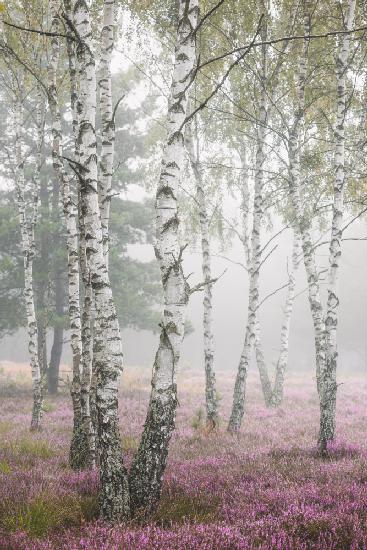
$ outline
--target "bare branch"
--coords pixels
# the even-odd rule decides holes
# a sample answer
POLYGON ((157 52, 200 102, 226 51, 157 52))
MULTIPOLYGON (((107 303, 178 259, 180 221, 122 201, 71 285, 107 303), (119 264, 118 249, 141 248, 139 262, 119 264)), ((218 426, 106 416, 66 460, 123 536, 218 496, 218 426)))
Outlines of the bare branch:
POLYGON ((211 285, 215 283, 226 273, 227 269, 225 269, 220 276, 210 279, 206 281, 203 281, 194 286, 195 287, 190 288, 189 293, 190 295, 196 292, 203 291, 206 286, 211 285))
POLYGON ((123 94, 117 101, 113 110, 112 117, 111 123, 112 121, 113 125, 115 122, 115 118, 117 110, 121 102, 125 97, 126 94, 123 94))
POLYGON ((289 286, 289 282, 285 283, 285 284, 271 292, 262 299, 255 310, 256 311, 262 306, 265 301, 269 299, 269 298, 285 288, 289 286))
MULTIPOLYGON (((259 20, 256 32, 251 43, 239 57, 232 63, 230 65, 219 82, 217 84, 213 90, 201 104, 192 112, 186 117, 178 131, 178 133, 182 131, 183 127, 200 111, 204 108, 213 96, 218 92, 225 82, 233 68, 245 57, 250 50, 257 37, 261 27, 261 23, 263 19, 264 15, 262 14, 259 20)), ((202 66, 202 65, 195 69, 194 74, 191 81, 195 78, 195 76, 198 71, 202 66)))
POLYGON ((214 62, 224 59, 229 56, 234 54, 240 52, 245 49, 247 54, 247 51, 253 48, 262 46, 267 45, 271 45, 286 41, 305 40, 318 39, 341 35, 352 34, 359 32, 365 31, 367 30, 367 26, 363 26, 349 30, 331 31, 324 33, 318 34, 300 35, 286 36, 278 38, 265 41, 261 41, 257 42, 254 41, 247 45, 241 46, 214 58, 208 60, 202 63, 196 70, 200 70, 206 66, 214 62))
POLYGON ((2 23, 10 27, 16 28, 16 29, 32 33, 35 33, 41 35, 53 37, 61 37, 69 39, 76 41, 77 39, 72 36, 66 35, 61 33, 57 33, 48 31, 45 31, 41 29, 35 29, 23 27, 12 23, 11 22, 2 20, 2 23))
POLYGON ((193 32, 193 34, 196 34, 199 30, 201 27, 210 16, 223 4, 225 0, 219 0, 219 2, 210 9, 202 18, 196 27, 193 32))

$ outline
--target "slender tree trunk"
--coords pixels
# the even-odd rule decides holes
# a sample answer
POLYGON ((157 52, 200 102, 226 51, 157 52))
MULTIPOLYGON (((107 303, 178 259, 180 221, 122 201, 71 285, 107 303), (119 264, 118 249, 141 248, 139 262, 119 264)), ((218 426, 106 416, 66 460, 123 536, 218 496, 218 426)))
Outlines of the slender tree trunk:
MULTIPOLYGON (((321 384, 320 373, 325 362, 325 341, 323 311, 320 295, 319 277, 316 265, 315 254, 310 228, 311 223, 303 210, 300 185, 300 152, 301 146, 300 131, 303 125, 305 113, 305 86, 307 74, 309 40, 305 39, 297 77, 297 100, 298 104, 294 116, 294 120, 290 129, 288 149, 289 169, 289 188, 295 220, 296 230, 301 240, 304 264, 307 278, 309 301, 314 328, 316 359, 316 375, 318 392, 321 396, 321 384)), ((306 0, 304 8, 304 34, 308 35, 310 31, 310 9, 309 4, 306 0)))
POLYGON ((47 372, 48 386, 48 392, 55 395, 58 391, 59 381, 59 375, 61 359, 63 347, 64 331, 64 322, 63 318, 64 314, 64 303, 65 299, 64 282, 60 271, 56 271, 55 276, 55 310, 56 320, 53 332, 53 343, 51 348, 50 361, 47 372))
POLYGON ((96 452, 96 441, 97 419, 95 399, 95 393, 96 387, 92 392, 92 361, 93 355, 92 328, 91 324, 92 320, 92 315, 93 297, 91 283, 85 286, 84 294, 82 324, 83 356, 83 370, 81 382, 81 398, 82 420, 87 441, 87 445, 88 455, 86 461, 89 468, 95 468, 97 459, 96 452))
POLYGON ((170 438, 174 429, 177 401, 176 371, 180 355, 180 347, 184 334, 185 316, 190 290, 182 271, 182 250, 179 240, 179 220, 177 208, 177 195, 184 162, 184 129, 189 89, 193 79, 193 72, 196 60, 194 31, 198 18, 198 0, 180 0, 178 30, 175 51, 175 58, 168 111, 168 135, 163 155, 161 172, 156 195, 156 240, 155 253, 160 266, 164 298, 164 307, 159 346, 154 360, 151 396, 141 442, 130 472, 130 480, 131 503, 133 513, 140 509, 149 511, 153 509, 160 497, 170 438))
POLYGON ((293 240, 292 261, 291 267, 289 273, 287 292, 280 335, 280 352, 276 368, 274 385, 272 397, 272 406, 276 407, 280 406, 283 401, 284 393, 284 388, 285 372, 288 364, 289 344, 290 323, 295 296, 296 279, 296 275, 300 261, 300 242, 297 234, 294 232, 293 240))
POLYGON ((241 241, 244 249, 246 261, 246 265, 249 266, 251 261, 251 255, 249 234, 250 216, 250 203, 251 199, 249 185, 249 174, 248 157, 247 148, 244 147, 240 154, 242 168, 241 181, 241 204, 240 208, 241 212, 242 230, 241 241))
MULTIPOLYGON (((85 439, 83 435, 80 392, 81 376, 81 371, 80 367, 82 352, 81 332, 79 274, 78 247, 77 212, 71 194, 69 177, 64 169, 62 158, 63 153, 62 144, 61 118, 57 90, 57 74, 59 58, 59 38, 55 35, 51 40, 51 52, 48 71, 48 98, 52 119, 52 140, 53 146, 52 153, 53 167, 59 179, 62 197, 64 216, 67 232, 68 272, 68 293, 71 342, 73 361, 73 375, 71 393, 72 397, 74 417, 73 434, 70 451, 70 463, 72 468, 77 469, 85 466, 84 454, 85 439)), ((58 0, 51 0, 50 6, 52 21, 51 28, 54 33, 60 32, 59 4, 58 0)))
MULTIPOLYGON (((50 284, 50 270, 49 266, 50 260, 50 244, 49 235, 46 230, 42 230, 40 237, 40 245, 38 265, 38 271, 41 275, 36 293, 36 308, 38 320, 38 353, 41 371, 44 376, 48 371, 47 335, 49 311, 50 284)), ((40 181, 40 205, 42 212, 43 218, 47 224, 50 218, 49 197, 48 187, 46 181, 40 181)))
MULTIPOLYGON (((41 317, 38 321, 37 325, 38 325, 37 329, 38 333, 38 354, 41 373, 41 376, 48 376, 48 368, 47 345, 47 329, 46 320, 41 313, 41 317)), ((38 304, 36 310, 39 311, 38 304)), ((42 308, 41 304, 39 308, 42 308)))
MULTIPOLYGON (((255 180, 254 203, 253 219, 251 239, 251 262, 249 268, 250 277, 248 311, 245 333, 244 344, 238 368, 234 390, 231 414, 228 427, 228 431, 232 433, 239 432, 244 414, 246 381, 251 352, 251 346, 255 342, 257 313, 259 302, 259 272, 261 264, 261 248, 260 233, 263 214, 263 194, 264 174, 263 169, 265 161, 265 147, 267 112, 266 69, 266 50, 263 46, 262 53, 262 67, 259 120, 257 130, 255 170, 255 180)), ((266 386, 270 387, 270 382, 266 371, 261 370, 261 364, 258 363, 265 399, 268 399, 266 386)), ((264 40, 267 34, 266 27, 266 21, 264 20, 261 36, 264 40)), ((265 13, 265 6, 263 1, 260 9, 265 13)))
POLYGON ((292 265, 288 275, 288 281, 286 298, 280 335, 280 351, 275 373, 274 385, 273 387, 267 374, 267 368, 265 359, 261 344, 260 329, 258 321, 255 324, 255 346, 256 358, 259 369, 261 382, 266 405, 269 407, 278 407, 282 403, 284 394, 284 385, 285 373, 288 363, 289 339, 290 323, 293 307, 295 295, 296 275, 300 259, 300 251, 299 240, 296 234, 294 234, 292 252, 292 265), (264 372, 266 374, 265 379, 261 378, 264 372))
POLYGON ((200 168, 199 149, 199 142, 195 125, 195 145, 191 129, 188 125, 186 132, 186 136, 187 149, 196 185, 196 197, 199 213, 201 237, 202 267, 203 279, 206 284, 204 289, 203 306, 204 355, 205 373, 206 420, 207 429, 211 430, 217 427, 218 423, 218 410, 216 384, 214 366, 214 351, 212 321, 212 290, 211 260, 209 226, 209 221, 206 206, 206 201, 202 176, 200 168))
MULTIPOLYGON (((47 341, 48 319, 48 313, 49 305, 48 300, 49 296, 48 281, 42 280, 39 285, 35 293, 37 297, 35 301, 36 303, 37 320, 38 342, 38 354, 41 373, 41 377, 43 378, 49 374, 48 367, 47 341)), ((42 273, 41 277, 43 279, 46 269, 46 277, 47 275, 47 268, 44 261, 45 257, 43 254, 43 250, 41 250, 41 256, 39 266, 42 273)), ((41 241, 43 240, 41 236, 41 241)))
POLYGON ((54 395, 58 393, 59 379, 60 366, 63 346, 63 338, 64 330, 62 325, 55 325, 53 332, 53 343, 51 349, 50 357, 50 361, 47 373, 48 385, 48 390, 49 394, 54 395))
POLYGON ((63 345, 64 327, 64 313, 65 291, 64 282, 62 275, 64 266, 60 266, 59 250, 61 250, 62 242, 60 212, 60 183, 56 172, 53 180, 52 207, 52 222, 54 229, 52 236, 52 245, 56 251, 53 258, 53 274, 55 301, 55 319, 53 335, 53 342, 51 350, 50 361, 47 371, 47 376, 48 390, 50 394, 55 394, 58 392, 59 378, 59 372, 63 345))
POLYGON ((81 211, 85 230, 86 260, 93 292, 96 315, 96 320, 102 331, 101 346, 95 358, 97 385, 98 443, 100 459, 100 512, 103 519, 117 521, 125 519, 130 516, 129 491, 126 471, 124 467, 118 421, 118 382, 122 367, 122 349, 120 332, 103 247, 103 236, 100 215, 98 191, 97 147, 95 126, 96 104, 96 74, 89 9, 86 0, 80 0, 74 4, 74 23, 80 39, 77 43, 77 55, 79 79, 79 119, 78 132, 80 171, 79 175, 80 183, 81 211))
MULTIPOLYGON (((35 254, 35 227, 37 222, 38 212, 39 175, 37 166, 34 180, 32 198, 32 210, 31 215, 27 217, 25 197, 24 195, 25 189, 24 162, 22 154, 22 139, 21 134, 22 122, 22 107, 21 102, 17 100, 14 104, 14 138, 16 169, 16 187, 17 203, 24 259, 24 296, 26 311, 28 338, 28 346, 32 376, 33 394, 33 401, 31 425, 31 430, 41 430, 41 425, 43 398, 43 386, 38 354, 38 332, 36 316, 33 283, 33 262, 35 254)), ((40 102, 37 107, 37 124, 38 128, 37 149, 41 150, 43 139, 43 132, 41 108, 40 102)))
MULTIPOLYGON (((335 129, 335 156, 334 163, 335 169, 334 194, 331 237, 329 251, 329 271, 325 325, 326 355, 325 368, 321 371, 322 389, 320 403, 320 424, 319 443, 322 451, 326 450, 328 442, 333 440, 335 435, 335 420, 337 387, 336 376, 338 354, 337 347, 337 333, 339 300, 337 284, 341 257, 342 231, 345 178, 345 120, 347 111, 346 84, 346 74, 348 67, 350 37, 347 33, 343 38, 341 48, 336 61, 337 79, 337 117, 335 129)), ((350 30, 353 26, 356 0, 349 0, 346 22, 346 30, 350 30)))
POLYGON ((113 114, 112 99, 112 83, 111 64, 114 45, 115 19, 115 10, 116 8, 114 0, 105 0, 103 14, 103 26, 101 36, 101 48, 100 71, 98 83, 100 99, 101 131, 101 150, 99 170, 99 193, 104 255, 108 261, 109 235, 109 222, 112 182, 115 138, 115 126, 113 114))
MULTIPOLYGON (((103 14, 103 22, 101 48, 101 54, 98 84, 100 102, 101 128, 101 152, 100 156, 98 188, 100 213, 102 230, 103 251, 108 270, 109 246, 109 223, 113 168, 115 133, 114 117, 112 103, 112 80, 111 65, 114 42, 116 8, 114 0, 104 1, 103 14)), ((83 378, 83 397, 85 397, 85 421, 89 428, 90 441, 94 452, 94 463, 96 460, 96 450, 98 441, 96 437, 98 430, 98 418, 96 405, 97 375, 95 361, 103 347, 103 332, 97 317, 93 324, 93 345, 88 350, 90 363, 86 366, 83 378)), ((86 345, 91 335, 93 300, 90 284, 85 276, 85 301, 86 308, 83 317, 85 330, 83 332, 87 340, 86 345)))
MULTIPOLYGON (((81 467, 95 468, 97 459, 96 447, 97 417, 95 403, 95 392, 91 389, 93 354, 92 336, 93 296, 90 274, 87 266, 84 222, 81 213, 80 189, 78 195, 79 257, 79 265, 82 276, 84 291, 81 325, 82 354, 80 395, 81 417, 80 443, 79 447, 83 447, 83 452, 79 452, 80 459, 79 463, 81 467)), ((75 148, 75 158, 78 164, 80 159, 78 136, 79 132, 79 117, 78 112, 81 108, 78 92, 76 51, 72 33, 69 32, 70 36, 67 40, 67 48, 69 68, 71 108, 72 114, 72 124, 75 148)), ((65 16, 72 22, 75 2, 69 0, 64 0, 65 16)))

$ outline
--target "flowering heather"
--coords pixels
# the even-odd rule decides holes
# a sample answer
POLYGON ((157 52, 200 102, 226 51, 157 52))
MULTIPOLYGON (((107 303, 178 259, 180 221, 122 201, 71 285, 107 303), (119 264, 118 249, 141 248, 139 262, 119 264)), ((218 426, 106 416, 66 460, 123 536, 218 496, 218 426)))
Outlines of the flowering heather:
MULTIPOLYGON (((365 438, 367 386, 364 380, 348 377, 339 388, 338 411, 338 439, 324 458, 319 457, 315 447, 318 423, 318 400, 312 375, 293 376, 287 381, 285 402, 280 410, 266 409, 262 401, 256 372, 250 375, 246 416, 241 434, 235 438, 225 432, 233 381, 227 373, 218 373, 221 401, 222 425, 218 433, 206 434, 201 411, 203 407, 202 376, 187 370, 181 373, 177 429, 172 441, 161 504, 149 523, 132 522, 127 525, 112 526, 99 522, 97 504, 98 472, 71 472, 67 462, 72 420, 70 399, 66 393, 47 400, 42 433, 32 435, 28 429, 32 402, 26 388, 2 392, 0 408, 0 548, 12 550, 61 549, 111 550, 116 549, 205 549, 277 549, 282 550, 305 549, 367 549, 367 451, 365 438)), ((148 371, 128 369, 121 386, 121 433, 128 466, 137 447, 149 395, 148 371)))

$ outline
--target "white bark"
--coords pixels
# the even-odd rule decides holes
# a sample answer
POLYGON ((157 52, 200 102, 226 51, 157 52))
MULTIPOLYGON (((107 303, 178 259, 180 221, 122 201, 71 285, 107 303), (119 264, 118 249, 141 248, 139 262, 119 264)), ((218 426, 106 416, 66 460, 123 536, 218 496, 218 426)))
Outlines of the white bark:
MULTIPOLYGON (((297 78, 297 107, 290 130, 288 151, 289 167, 289 188, 295 220, 296 230, 300 237, 302 246, 303 258, 307 279, 309 300, 315 335, 316 367, 317 386, 320 395, 320 373, 325 361, 325 347, 323 310, 320 295, 319 279, 316 264, 314 247, 310 227, 311 223, 304 214, 301 196, 300 181, 300 153, 301 143, 300 132, 303 125, 305 110, 305 85, 307 76, 308 54, 309 40, 304 40, 302 56, 301 56, 297 78)), ((304 13, 304 34, 308 35, 310 31, 310 18, 308 5, 306 2, 304 13)))
MULTIPOLYGON (((347 111, 346 90, 346 74, 348 67, 350 40, 350 35, 345 34, 336 60, 337 80, 337 117, 335 129, 335 155, 334 160, 335 174, 331 237, 329 251, 329 269, 325 325, 326 361, 321 374, 320 425, 320 432, 319 439, 322 450, 326 450, 327 442, 334 439, 335 429, 335 412, 337 387, 336 376, 338 352, 337 347, 337 333, 339 300, 337 284, 341 257, 342 231, 345 179, 345 120, 347 111)), ((346 30, 350 30, 353 26, 356 0, 349 0, 346 21, 346 30)))
POLYGON ((284 386, 285 372, 288 364, 290 323, 295 296, 296 279, 296 275, 301 258, 300 241, 296 232, 294 232, 293 239, 293 245, 291 266, 289 271, 287 292, 283 314, 280 337, 280 351, 276 369, 274 385, 272 395, 272 406, 278 406, 282 403, 284 394, 284 386))
MULTIPOLYGON (((228 431, 233 432, 239 431, 244 413, 247 371, 250 360, 251 346, 255 343, 257 310, 259 305, 259 273, 261 262, 261 245, 260 234, 263 215, 263 195, 264 175, 266 128, 268 106, 266 84, 266 50, 265 45, 262 49, 262 66, 260 100, 259 115, 257 130, 256 147, 254 203, 251 242, 251 261, 249 267, 250 277, 248 311, 243 348, 240 359, 234 389, 232 408, 228 427, 228 431)), ((267 372, 261 369, 261 363, 258 363, 263 389, 267 392, 266 386, 270 387, 270 383, 267 384, 267 372)), ((267 35, 266 22, 264 20, 261 35, 264 41, 267 35)), ((262 0, 261 11, 265 13, 265 4, 262 0)), ((266 394, 266 399, 270 397, 266 394)))
POLYGON ((187 147, 187 151, 194 176, 196 185, 196 200, 198 208, 201 237, 202 267, 203 279, 205 284, 203 300, 203 322, 204 344, 205 386, 206 408, 206 423, 208 429, 214 429, 218 423, 218 410, 216 384, 214 366, 214 350, 212 320, 212 291, 211 258, 209 228, 209 222, 206 204, 206 196, 200 167, 199 148, 199 143, 197 133, 197 128, 195 127, 195 144, 193 134, 191 129, 188 125, 185 136, 187 147))
MULTIPOLYGON (((80 320, 81 347, 82 353, 81 357, 79 386, 80 406, 80 422, 78 416, 74 415, 75 421, 74 435, 71 450, 73 457, 71 461, 74 466, 79 468, 84 467, 94 468, 96 464, 96 431, 91 414, 91 393, 92 361, 92 336, 91 332, 93 297, 89 273, 86 260, 84 227, 79 208, 75 215, 75 224, 79 231, 77 260, 79 260, 79 271, 81 272, 84 288, 83 306, 80 320)), ((69 68, 70 90, 73 135, 75 146, 74 150, 76 162, 79 162, 79 152, 78 131, 79 131, 77 65, 75 46, 75 41, 70 37, 67 41, 67 48, 69 68)), ((64 4, 66 16, 72 21, 73 17, 73 10, 75 2, 70 0, 64 0, 64 4)), ((80 206, 80 191, 77 198, 80 206)), ((79 309, 81 301, 81 297, 79 296, 79 309)))
POLYGON ((85 230, 86 259, 91 282, 96 313, 96 320, 102 331, 101 346, 95 358, 97 386, 98 442, 100 457, 100 512, 103 519, 119 521, 130 515, 129 496, 126 473, 123 463, 121 443, 118 424, 118 381, 122 368, 122 348, 120 332, 103 247, 103 238, 98 195, 97 147, 95 126, 96 104, 96 71, 92 40, 92 34, 88 4, 85 0, 80 0, 74 4, 74 23, 81 39, 77 44, 77 53, 79 80, 79 115, 78 138, 79 145, 81 213, 85 230))
MULTIPOLYGON (((78 247, 77 211, 71 193, 69 177, 64 168, 62 157, 63 155, 61 116, 58 96, 57 83, 58 66, 60 53, 59 37, 53 36, 51 40, 51 48, 48 71, 48 100, 52 121, 52 155, 53 167, 58 178, 61 190, 64 218, 67 235, 66 239, 68 258, 68 302, 73 369, 71 394, 72 396, 74 419, 73 437, 70 452, 70 463, 74 470, 84 466, 83 460, 85 441, 82 436, 81 389, 81 366, 82 350, 81 327, 80 300, 79 258, 78 247)), ((61 28, 59 14, 60 4, 58 0, 50 0, 51 32, 60 33, 61 28)))
POLYGON ((115 124, 113 118, 112 95, 112 84, 111 63, 114 44, 115 20, 115 10, 116 8, 114 0, 105 0, 104 5, 103 20, 100 67, 100 71, 98 83, 99 88, 101 123, 101 152, 99 170, 99 187, 100 209, 103 239, 103 248, 106 259, 108 259, 109 237, 108 231, 111 196, 114 154, 115 132, 115 124))
POLYGON ((21 239, 24 261, 24 297, 27 323, 28 345, 32 377, 33 395, 33 401, 31 425, 31 430, 39 430, 41 426, 43 399, 43 386, 38 354, 38 335, 33 286, 33 262, 35 254, 35 227, 37 222, 38 210, 39 176, 38 171, 39 165, 39 157, 44 136, 40 132, 41 124, 41 116, 40 105, 37 106, 37 124, 38 128, 37 149, 37 168, 35 172, 36 177, 33 182, 32 203, 31 211, 27 215, 25 197, 25 186, 24 163, 22 148, 22 137, 23 113, 21 101, 17 99, 14 103, 13 108, 15 163, 15 181, 18 213, 21 233, 21 239))
POLYGON ((132 508, 133 512, 141 508, 151 510, 159 499, 171 435, 174 428, 177 403, 176 375, 181 343, 184 336, 185 316, 190 290, 183 273, 181 259, 182 251, 179 240, 179 220, 177 206, 177 197, 184 160, 184 126, 187 108, 188 94, 196 61, 195 48, 195 29, 198 18, 198 0, 179 0, 179 18, 174 65, 168 111, 168 134, 162 160, 162 164, 156 197, 156 240, 155 251, 160 267, 164 298, 164 307, 160 340, 154 363, 151 396, 141 443, 130 472, 130 485, 132 508))
POLYGON ((248 158, 247 147, 245 147, 240 154, 242 168, 241 181, 241 204, 240 208, 242 216, 242 230, 241 241, 244 248, 246 261, 246 265, 249 266, 251 262, 251 255, 249 234, 250 222, 250 201, 251 199, 249 185, 249 173, 248 158))

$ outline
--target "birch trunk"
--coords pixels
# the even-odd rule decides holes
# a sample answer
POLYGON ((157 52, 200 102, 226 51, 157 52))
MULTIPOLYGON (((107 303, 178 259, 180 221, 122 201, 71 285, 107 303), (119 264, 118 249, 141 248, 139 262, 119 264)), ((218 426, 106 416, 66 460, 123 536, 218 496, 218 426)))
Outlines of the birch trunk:
POLYGON ((92 389, 93 367, 93 341, 96 336, 93 325, 93 291, 91 283, 90 273, 87 264, 86 252, 85 229, 83 219, 79 208, 78 222, 79 220, 79 250, 80 268, 82 275, 84 288, 83 307, 81 322, 82 352, 81 402, 82 421, 87 442, 88 456, 86 456, 86 463, 91 468, 95 468, 97 461, 97 443, 96 439, 97 427, 96 396, 96 384, 92 389))
MULTIPOLYGON (((234 388, 232 408, 228 427, 228 431, 232 433, 239 432, 244 414, 246 381, 252 345, 255 341, 256 335, 256 325, 257 311, 259 304, 259 273, 261 262, 261 249, 260 234, 263 215, 263 193, 264 175, 263 168, 265 161, 265 148, 267 113, 266 68, 266 48, 262 47, 262 67, 260 101, 259 118, 257 130, 255 172, 254 207, 251 240, 251 260, 249 268, 250 278, 247 322, 245 332, 244 344, 239 364, 234 388)), ((266 401, 270 398, 268 391, 271 386, 266 371, 262 370, 262 365, 258 363, 264 394, 266 401)), ((261 34, 262 40, 267 36, 265 19, 264 21, 261 34)), ((265 5, 263 1, 261 5, 262 13, 265 13, 265 5)))
POLYGON ((267 375, 267 367, 261 343, 260 329, 258 320, 256 320, 255 327, 255 346, 256 358, 260 373, 260 379, 263 373, 266 373, 265 379, 261 379, 265 403, 269 407, 278 407, 282 403, 284 395, 284 387, 285 373, 288 363, 289 340, 290 322, 294 304, 296 280, 296 273, 298 268, 300 257, 300 251, 299 240, 296 234, 294 235, 292 250, 292 266, 289 272, 286 298, 280 335, 280 351, 275 373, 274 385, 272 386, 270 379, 267 375))
POLYGON ((80 183, 81 213, 85 229, 86 260, 92 286, 97 322, 102 331, 101 347, 95 359, 97 382, 98 443, 100 458, 100 514, 103 519, 118 521, 130 516, 129 494, 127 477, 123 462, 122 451, 118 422, 118 381, 122 368, 122 349, 120 332, 103 247, 103 236, 100 215, 98 192, 97 146, 95 126, 96 104, 96 72, 92 41, 92 34, 88 4, 85 0, 80 0, 74 4, 74 23, 81 40, 77 42, 77 56, 79 79, 79 112, 78 141, 80 148, 80 183))
POLYGON ((251 261, 251 255, 249 234, 250 220, 250 204, 251 198, 249 186, 249 175, 248 156, 246 146, 240 153, 242 171, 241 176, 241 204, 240 208, 241 212, 242 230, 241 241, 244 249, 246 261, 246 265, 249 266, 251 261))
POLYGON ((63 345, 64 329, 63 320, 65 296, 64 287, 64 280, 59 270, 54 270, 55 278, 55 306, 56 322, 53 331, 53 343, 51 349, 49 366, 47 371, 48 391, 51 394, 57 394, 59 383, 59 372, 63 345))
MULTIPOLYGON (((290 129, 288 149, 289 169, 289 189, 295 218, 296 230, 300 237, 302 246, 303 258, 307 278, 309 301, 314 328, 316 359, 316 374, 318 391, 321 396, 321 384, 320 373, 325 362, 325 347, 323 309, 320 296, 320 289, 314 249, 310 228, 310 223, 303 211, 300 184, 300 150, 301 146, 300 131, 303 126, 305 111, 305 86, 307 74, 309 40, 305 39, 297 79, 297 99, 298 103, 293 123, 290 129)), ((304 12, 304 35, 310 34, 310 7, 306 1, 304 12)))
MULTIPOLYGON (((49 236, 45 231, 41 231, 40 239, 38 265, 38 269, 42 276, 35 290, 36 297, 36 301, 35 305, 37 313, 38 337, 38 355, 41 372, 41 376, 47 375, 47 379, 49 380, 47 341, 48 322, 50 303, 49 305, 50 283, 50 273, 49 236)), ((43 210, 45 219, 49 221, 49 196, 46 182, 40 183, 40 206, 43 210)), ((48 390, 50 394, 50 388, 48 383, 48 390)))
POLYGON ((285 372, 288 364, 290 323, 295 296, 296 279, 296 275, 300 261, 300 242, 297 234, 295 231, 293 237, 292 263, 289 275, 288 284, 280 336, 280 352, 276 368, 274 385, 272 395, 272 406, 276 407, 280 406, 283 401, 284 393, 284 388, 285 372))
POLYGON ((209 228, 209 221, 206 206, 206 201, 202 176, 200 168, 199 149, 199 145, 196 127, 196 137, 195 135, 196 146, 195 148, 191 127, 187 127, 186 132, 186 136, 187 151, 194 176, 196 185, 196 199, 198 207, 201 236, 202 268, 203 278, 205 283, 203 302, 204 363, 205 367, 205 387, 206 409, 206 424, 208 429, 212 430, 218 426, 218 410, 216 384, 214 366, 214 351, 212 321, 212 291, 211 258, 209 228))
MULTIPOLYGON (((99 178, 98 182, 99 204, 103 243, 103 252, 108 270, 109 244, 109 223, 113 168, 115 133, 114 119, 112 104, 112 81, 111 64, 114 45, 115 17, 116 6, 114 1, 105 0, 103 11, 103 26, 101 36, 101 54, 98 85, 100 102, 101 130, 101 150, 99 166, 99 178)), ((85 419, 88 424, 94 451, 94 463, 96 460, 96 451, 97 445, 96 434, 98 430, 98 418, 96 408, 96 396, 97 384, 95 360, 103 346, 103 333, 96 317, 93 324, 93 345, 88 341, 88 348, 89 362, 86 366, 83 387, 86 400, 85 419)), ((85 334, 91 336, 93 302, 89 280, 85 284, 86 297, 85 324, 85 334)))
POLYGON ((115 126, 113 118, 112 95, 112 86, 111 63, 114 44, 115 20, 115 0, 105 0, 104 4, 103 19, 100 68, 100 75, 98 83, 100 96, 101 136, 101 152, 99 168, 99 187, 100 209, 103 239, 103 247, 106 260, 108 260, 109 236, 109 222, 112 182, 114 153, 115 133, 115 126))
MULTIPOLYGON (((80 441, 79 463, 80 467, 88 467, 92 469, 96 466, 96 413, 92 418, 91 409, 91 387, 93 352, 92 345, 92 322, 93 296, 89 271, 87 268, 84 224, 80 210, 80 189, 78 195, 78 208, 76 224, 79 229, 79 249, 78 253, 79 265, 79 270, 82 276, 84 291, 81 321, 81 346, 80 393, 81 427, 77 432, 78 436, 76 442, 80 441)), ((77 63, 75 47, 75 41, 71 38, 67 38, 67 49, 69 69, 71 109, 72 115, 72 126, 75 146, 74 151, 76 162, 80 160, 78 135, 79 129, 79 119, 78 115, 79 103, 77 75, 77 63)), ((72 23, 73 17, 74 1, 64 0, 65 14, 72 23)))
MULTIPOLYGON (((17 204, 20 226, 22 247, 24 259, 24 296, 27 322, 28 346, 32 376, 33 398, 31 425, 31 431, 41 430, 41 426, 43 399, 43 385, 38 354, 38 335, 33 284, 33 262, 35 254, 35 228, 38 216, 39 168, 38 160, 34 180, 32 198, 32 210, 31 215, 27 217, 25 195, 24 158, 23 160, 21 131, 22 125, 22 105, 18 99, 14 104, 14 140, 16 165, 15 170, 16 177, 15 182, 16 186, 17 204)), ((44 136, 39 134, 41 113, 39 104, 37 108, 37 125, 38 129, 37 148, 37 157, 40 152, 44 136)))
MULTIPOLYGON (((54 283, 56 323, 54 326, 53 337, 53 344, 51 349, 50 360, 47 372, 48 389, 49 393, 57 393, 58 389, 59 375, 59 368, 61 357, 63 342, 63 325, 60 321, 64 312, 64 282, 62 278, 60 266, 60 259, 57 254, 54 258, 52 274, 54 283)), ((60 214, 60 189, 59 180, 56 173, 52 185, 52 200, 51 205, 52 207, 51 218, 54 229, 48 240, 48 245, 50 248, 50 242, 56 248, 61 247, 60 214)))
POLYGON ((149 511, 154 508, 161 494, 162 481, 167 459, 169 442, 174 428, 177 403, 176 371, 180 355, 180 348, 184 333, 185 316, 190 290, 182 271, 182 250, 179 239, 179 220, 177 206, 177 195, 184 162, 184 127, 186 115, 189 89, 193 79, 193 71, 196 63, 194 30, 198 19, 198 0, 179 0, 179 19, 175 52, 175 58, 168 111, 168 132, 156 197, 156 238, 155 253, 160 266, 162 284, 164 295, 164 307, 159 346, 154 360, 151 396, 140 446, 134 459, 129 478, 132 510, 134 514, 140 509, 149 511))
MULTIPOLYGON (((339 299, 337 286, 341 255, 343 213, 345 178, 345 120, 347 111, 346 84, 346 74, 348 67, 350 40, 350 35, 345 34, 342 40, 341 48, 336 61, 337 77, 337 117, 335 131, 335 155, 334 160, 335 172, 331 238, 329 250, 329 270, 325 327, 326 358, 325 367, 321 372, 322 388, 320 403, 320 426, 319 443, 322 451, 326 450, 328 442, 334 440, 335 430, 335 416, 337 387, 336 376, 338 352, 337 347, 337 334, 339 299)), ((356 0, 348 0, 348 12, 346 20, 346 30, 350 30, 353 26, 356 0)))
MULTIPOLYGON (((52 120, 52 155, 53 167, 59 180, 62 198, 64 217, 67 233, 68 271, 68 293, 71 347, 72 351, 73 371, 71 392, 73 407, 73 433, 69 457, 70 464, 73 469, 79 469, 85 466, 85 439, 83 435, 80 390, 81 380, 81 363, 82 351, 80 305, 80 289, 78 249, 77 213, 71 194, 69 177, 64 168, 62 157, 63 153, 62 140, 61 118, 57 88, 57 74, 60 51, 58 35, 51 38, 51 51, 48 70, 48 99, 52 120)), ((51 28, 54 33, 60 33, 59 4, 58 0, 50 0, 51 28)))

